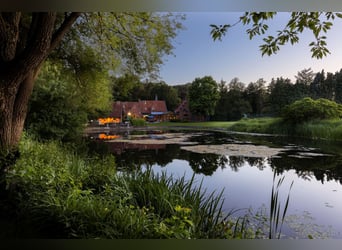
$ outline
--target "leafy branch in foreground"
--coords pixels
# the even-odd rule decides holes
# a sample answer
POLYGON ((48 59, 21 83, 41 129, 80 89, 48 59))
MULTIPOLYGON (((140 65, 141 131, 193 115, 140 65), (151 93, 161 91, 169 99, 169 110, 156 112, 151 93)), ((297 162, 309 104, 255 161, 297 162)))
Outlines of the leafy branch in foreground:
MULTIPOLYGON (((299 34, 306 30, 311 31, 314 37, 314 41, 309 44, 310 49, 313 58, 321 59, 331 53, 330 52, 327 47, 326 36, 324 36, 331 28, 336 18, 342 18, 342 13, 326 12, 291 12, 289 19, 285 26, 282 30, 278 30, 276 36, 267 35, 267 37, 263 38, 264 44, 259 46, 262 53, 262 56, 275 54, 280 50, 280 46, 284 45, 290 42, 293 45, 299 42, 299 34)), ((240 23, 245 26, 250 26, 246 31, 250 39, 254 38, 256 36, 264 35, 269 27, 265 22, 266 21, 272 19, 278 12, 245 12, 239 19, 237 22, 232 25, 228 24, 220 25, 210 25, 212 29, 211 31, 211 35, 214 41, 219 40, 221 41, 223 36, 225 36, 230 28, 240 23)))

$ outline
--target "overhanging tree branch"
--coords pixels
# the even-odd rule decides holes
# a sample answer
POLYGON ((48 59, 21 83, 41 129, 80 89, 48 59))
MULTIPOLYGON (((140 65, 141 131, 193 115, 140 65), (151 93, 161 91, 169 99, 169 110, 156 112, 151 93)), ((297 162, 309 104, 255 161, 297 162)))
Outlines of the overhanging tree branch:
POLYGON ((57 31, 55 33, 54 32, 49 50, 49 52, 50 52, 58 46, 66 33, 69 31, 76 20, 81 14, 81 12, 72 12, 70 15, 65 17, 64 21, 57 31))

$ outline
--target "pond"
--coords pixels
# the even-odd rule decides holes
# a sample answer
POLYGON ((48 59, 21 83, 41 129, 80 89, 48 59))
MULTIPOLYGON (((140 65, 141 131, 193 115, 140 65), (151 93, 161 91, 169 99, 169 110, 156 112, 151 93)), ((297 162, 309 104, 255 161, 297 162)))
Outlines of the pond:
MULTIPOLYGON (((342 143, 322 142, 278 136, 242 134, 223 132, 164 130, 153 130, 134 132, 129 130, 114 134, 107 140, 95 140, 97 152, 109 152, 115 155, 118 169, 122 170, 130 170, 138 168, 152 168, 155 173, 165 172, 177 178, 184 176, 189 180, 194 174, 197 185, 201 184, 208 194, 214 191, 218 194, 223 190, 224 205, 223 209, 227 212, 237 209, 236 216, 261 211, 268 217, 274 172, 278 179, 284 176, 284 181, 280 188, 280 200, 283 207, 289 194, 290 199, 283 231, 285 238, 306 238, 310 235, 317 238, 342 238, 342 198, 342 143)), ((90 134, 90 138, 99 138, 99 134, 90 134)))

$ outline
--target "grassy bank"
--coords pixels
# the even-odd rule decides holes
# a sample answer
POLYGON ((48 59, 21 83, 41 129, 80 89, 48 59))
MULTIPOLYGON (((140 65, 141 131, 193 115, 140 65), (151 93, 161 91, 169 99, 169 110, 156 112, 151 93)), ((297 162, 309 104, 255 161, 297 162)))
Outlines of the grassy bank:
POLYGON ((7 177, 8 185, 14 187, 12 194, 17 211, 17 221, 27 221, 36 230, 32 237, 63 238, 253 238, 257 236, 256 232, 245 227, 242 220, 235 222, 221 212, 222 201, 221 194, 206 194, 200 186, 194 184, 193 180, 187 181, 183 178, 177 179, 163 175, 156 175, 151 170, 144 171, 138 170, 132 173, 120 173, 116 171, 114 158, 109 156, 104 158, 98 157, 87 158, 76 155, 55 142, 40 143, 26 136, 22 140, 20 145, 21 157, 7 177))
POLYGON ((322 139, 338 141, 342 141, 342 119, 323 120, 319 120, 304 122, 296 125, 284 123, 281 118, 256 118, 254 119, 243 119, 239 121, 227 122, 223 121, 197 122, 187 122, 183 123, 179 122, 168 122, 156 124, 153 126, 160 126, 184 128, 205 129, 217 129, 230 131, 269 134, 275 134, 308 138, 315 139, 322 139))

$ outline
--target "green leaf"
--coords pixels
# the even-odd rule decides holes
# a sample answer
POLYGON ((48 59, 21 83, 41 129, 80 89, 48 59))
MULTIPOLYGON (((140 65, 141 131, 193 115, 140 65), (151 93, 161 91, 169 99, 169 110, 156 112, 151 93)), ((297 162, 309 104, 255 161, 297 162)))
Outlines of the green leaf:
POLYGON ((340 18, 342 18, 342 13, 336 13, 336 16, 340 18))

